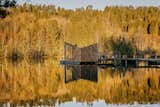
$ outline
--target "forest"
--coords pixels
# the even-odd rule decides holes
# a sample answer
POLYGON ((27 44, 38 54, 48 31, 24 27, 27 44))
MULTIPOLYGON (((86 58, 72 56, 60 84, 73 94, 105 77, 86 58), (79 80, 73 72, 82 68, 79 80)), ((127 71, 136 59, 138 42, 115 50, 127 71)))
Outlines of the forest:
POLYGON ((13 6, 8 9, 0 8, 1 14, 0 27, 1 43, 0 41, 2 47, 10 47, 20 49, 18 48, 23 48, 24 52, 27 49, 26 46, 33 48, 39 49, 43 47, 48 47, 52 48, 60 44, 62 45, 63 41, 67 41, 72 43, 76 43, 81 46, 93 43, 93 42, 97 42, 97 36, 99 43, 103 49, 101 50, 108 50, 108 46, 103 42, 109 42, 107 41, 111 36, 118 37, 124 37, 130 39, 134 39, 136 46, 142 50, 147 50, 145 49, 151 48, 158 52, 160 51, 159 44, 160 36, 159 38, 160 32, 160 11, 159 7, 131 7, 133 6, 127 7, 110 7, 106 6, 105 10, 96 10, 90 5, 85 8, 78 8, 74 10, 67 10, 63 8, 53 6, 37 5, 37 6, 29 4, 23 4, 25 5, 13 6), (21 41, 21 46, 16 46, 20 43, 21 41))

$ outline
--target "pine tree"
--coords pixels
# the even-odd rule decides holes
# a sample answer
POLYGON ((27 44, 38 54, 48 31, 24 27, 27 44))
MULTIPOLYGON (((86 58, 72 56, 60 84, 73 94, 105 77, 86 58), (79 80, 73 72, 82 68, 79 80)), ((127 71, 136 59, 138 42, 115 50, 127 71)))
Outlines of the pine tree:
POLYGON ((5 0, 4 3, 4 7, 10 7, 10 1, 9 0, 5 0))
POLYGON ((0 2, 2 8, 2 6, 5 7, 15 7, 17 2, 15 1, 17 0, 6 0, 1 0, 1 4, 0 2), (2 2, 2 1, 3 1, 3 5, 2 2))
POLYGON ((0 0, 0 7, 2 7, 2 0, 0 0))
POLYGON ((10 3, 10 7, 15 7, 17 2, 15 1, 17 0, 12 0, 10 3))

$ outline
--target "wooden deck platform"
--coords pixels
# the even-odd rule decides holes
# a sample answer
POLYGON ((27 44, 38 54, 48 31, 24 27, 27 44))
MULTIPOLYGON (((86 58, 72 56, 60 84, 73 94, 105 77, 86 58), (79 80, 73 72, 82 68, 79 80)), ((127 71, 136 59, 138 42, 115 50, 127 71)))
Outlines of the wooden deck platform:
POLYGON ((160 66, 160 58, 156 59, 152 58, 108 58, 104 60, 98 60, 94 62, 90 61, 73 61, 69 60, 71 61, 67 60, 69 61, 65 60, 61 60, 60 63, 62 65, 95 65, 99 66, 114 67, 119 67, 117 66, 126 67, 142 68, 149 68, 147 67, 154 68, 159 68, 160 66), (143 63, 143 65, 138 65, 141 63, 143 63), (115 63, 118 62, 119 62, 119 64, 115 63))

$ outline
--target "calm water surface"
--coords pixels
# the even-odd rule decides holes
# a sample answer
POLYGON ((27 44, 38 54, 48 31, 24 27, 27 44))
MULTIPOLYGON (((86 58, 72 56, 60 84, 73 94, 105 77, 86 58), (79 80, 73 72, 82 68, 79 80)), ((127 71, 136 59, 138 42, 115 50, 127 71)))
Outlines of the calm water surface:
POLYGON ((69 66, 67 69, 67 73, 64 72, 64 67, 59 64, 59 61, 55 61, 51 59, 36 61, 28 60, 26 59, 21 61, 15 62, 6 59, 0 62, 0 71, 1 69, 0 76, 0 101, 3 107, 11 107, 13 104, 18 105, 33 106, 44 105, 41 107, 47 107, 47 105, 51 106, 62 107, 111 107, 109 106, 118 107, 125 107, 123 106, 138 107, 136 106, 144 107, 148 106, 149 107, 153 106, 157 107, 160 106, 158 103, 160 100, 160 73, 159 69, 123 69, 119 70, 111 68, 103 69, 99 67, 91 65, 81 67, 77 66, 69 66), (146 103, 142 105, 137 103, 146 103), (115 105, 120 103, 123 105, 115 105), (105 99, 103 100, 97 100, 98 99, 105 99), (149 103, 155 103, 153 104, 147 104, 149 103), (132 103, 132 105, 128 104, 132 103), (124 104, 129 103, 126 105, 124 104))

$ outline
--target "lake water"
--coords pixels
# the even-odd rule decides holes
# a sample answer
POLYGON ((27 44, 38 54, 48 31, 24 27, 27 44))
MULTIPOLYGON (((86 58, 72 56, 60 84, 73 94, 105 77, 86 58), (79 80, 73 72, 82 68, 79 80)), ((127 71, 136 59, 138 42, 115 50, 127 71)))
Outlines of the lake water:
POLYGON ((0 67, 1 70, 0 75, 0 101, 3 107, 9 107, 13 105, 23 105, 27 106, 34 105, 36 106, 41 105, 45 105, 41 107, 51 106, 62 107, 111 107, 109 106, 118 107, 125 107, 123 106, 136 107, 138 106, 143 107, 149 107, 153 106, 157 107, 160 106, 158 102, 160 101, 160 70, 155 68, 149 69, 115 69, 111 68, 103 69, 94 65, 90 65, 81 67, 76 66, 68 66, 66 75, 64 71, 64 66, 61 66, 58 61, 51 59, 37 61, 33 61, 26 59, 21 61, 15 62, 9 61, 7 59, 0 61, 0 67), (104 100, 97 100, 102 99, 104 100))
MULTIPOLYGON (((64 103, 59 104, 57 101, 55 105, 31 105, 27 103, 25 106, 23 105, 16 105, 14 106, 20 107, 159 107, 160 105, 160 104, 139 104, 136 102, 133 104, 106 104, 104 100, 97 100, 99 101, 95 101, 91 103, 83 102, 84 103, 74 101, 70 101, 69 103, 69 101, 64 103)), ((2 104, 1 107, 11 107, 14 105, 9 104, 11 103, 5 103, 7 104, 2 104)))

